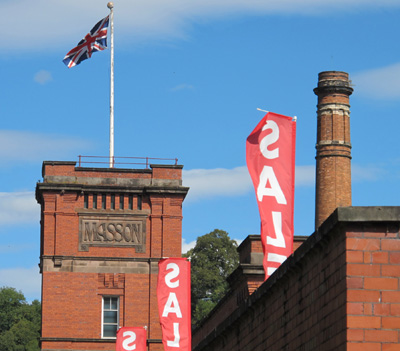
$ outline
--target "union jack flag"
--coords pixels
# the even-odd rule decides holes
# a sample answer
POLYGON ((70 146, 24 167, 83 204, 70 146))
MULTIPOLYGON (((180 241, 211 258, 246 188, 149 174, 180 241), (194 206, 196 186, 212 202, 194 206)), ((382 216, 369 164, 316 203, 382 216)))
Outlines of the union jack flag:
POLYGON ((64 58, 63 61, 68 68, 70 68, 81 63, 83 61, 91 57, 93 52, 101 51, 107 48, 107 32, 109 21, 109 15, 103 19, 99 21, 83 39, 79 42, 77 46, 68 52, 64 58))

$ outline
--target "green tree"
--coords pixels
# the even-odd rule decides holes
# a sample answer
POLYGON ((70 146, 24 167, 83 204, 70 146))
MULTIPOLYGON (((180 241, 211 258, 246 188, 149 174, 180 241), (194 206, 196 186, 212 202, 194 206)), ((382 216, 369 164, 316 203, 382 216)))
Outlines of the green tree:
POLYGON ((2 287, 0 290, 0 350, 15 351, 39 351, 39 343, 41 319, 41 305, 39 301, 35 299, 30 305, 26 300, 23 294, 10 287, 2 287))
POLYGON ((195 247, 187 252, 184 256, 191 259, 191 283, 192 315, 192 324, 197 324, 207 315, 228 291, 229 287, 226 278, 237 268, 239 261, 239 256, 237 250, 237 243, 229 237, 228 233, 222 230, 216 229, 213 231, 197 238, 195 247))

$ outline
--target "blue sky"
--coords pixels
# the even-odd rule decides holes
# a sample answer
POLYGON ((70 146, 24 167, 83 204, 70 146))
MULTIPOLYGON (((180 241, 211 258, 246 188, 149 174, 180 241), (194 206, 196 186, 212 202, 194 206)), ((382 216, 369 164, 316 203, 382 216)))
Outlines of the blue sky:
MULTIPOLYGON (((369 1, 365 0, 233 0, 171 0, 137 1, 115 0, 115 156, 177 158, 184 167, 184 185, 192 187, 183 207, 183 237, 187 245, 216 228, 228 231, 233 239, 243 240, 248 234, 259 234, 260 221, 254 193, 245 165, 245 139, 264 115, 256 107, 297 118, 295 217, 295 235, 311 235, 314 230, 314 187, 317 97, 313 94, 320 71, 335 70, 349 72, 355 93, 350 97, 352 142, 353 206, 399 205, 400 161, 398 135, 400 124, 400 2, 396 0, 369 1)), ((62 63, 63 57, 91 28, 96 22, 108 14, 107 6, 97 0, 72 1, 42 0, 0 0, 2 43, 0 52, 2 88, 0 99, 1 124, 0 129, 0 286, 12 286, 23 291, 28 299, 40 298, 39 253, 39 208, 34 199, 35 183, 41 179, 42 160, 77 160, 78 155, 108 155, 109 111, 109 50, 94 54, 92 58, 69 70, 62 63)))

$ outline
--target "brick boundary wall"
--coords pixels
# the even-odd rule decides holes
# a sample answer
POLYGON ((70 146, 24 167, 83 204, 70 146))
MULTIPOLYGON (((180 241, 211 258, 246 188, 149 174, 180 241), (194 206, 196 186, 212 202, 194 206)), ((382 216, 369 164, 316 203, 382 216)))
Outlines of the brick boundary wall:
MULTIPOLYGON (((211 332, 193 347, 193 351, 208 350, 250 351, 265 350, 343 350, 384 351, 400 349, 398 330, 400 326, 400 291, 399 287, 400 265, 400 242, 399 237, 400 207, 343 207, 336 210, 306 242, 295 251, 270 278, 221 323, 212 327, 211 332)), ((194 332, 193 340, 196 340, 196 334, 201 333, 201 329, 194 332)))
POLYGON ((346 229, 346 250, 347 302, 347 328, 348 351, 379 351, 400 350, 399 330, 400 326, 400 291, 399 287, 400 267, 400 243, 399 236, 400 208, 387 209, 381 208, 371 208, 366 210, 368 216, 382 216, 382 222, 350 223, 346 229), (397 222, 391 222, 385 221, 391 217, 397 218, 397 222))

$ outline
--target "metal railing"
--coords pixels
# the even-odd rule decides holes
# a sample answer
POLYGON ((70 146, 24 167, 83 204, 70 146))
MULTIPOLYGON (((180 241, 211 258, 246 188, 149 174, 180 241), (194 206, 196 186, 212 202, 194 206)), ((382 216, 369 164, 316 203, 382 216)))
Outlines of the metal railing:
POLYGON ((176 158, 162 158, 140 157, 117 157, 115 156, 110 158, 109 156, 87 156, 79 155, 78 158, 79 159, 78 164, 80 168, 82 165, 93 164, 99 165, 101 167, 110 167, 112 168, 116 166, 133 166, 131 165, 146 167, 144 168, 148 169, 151 163, 166 164, 163 162, 170 163, 177 165, 179 160, 176 158))

